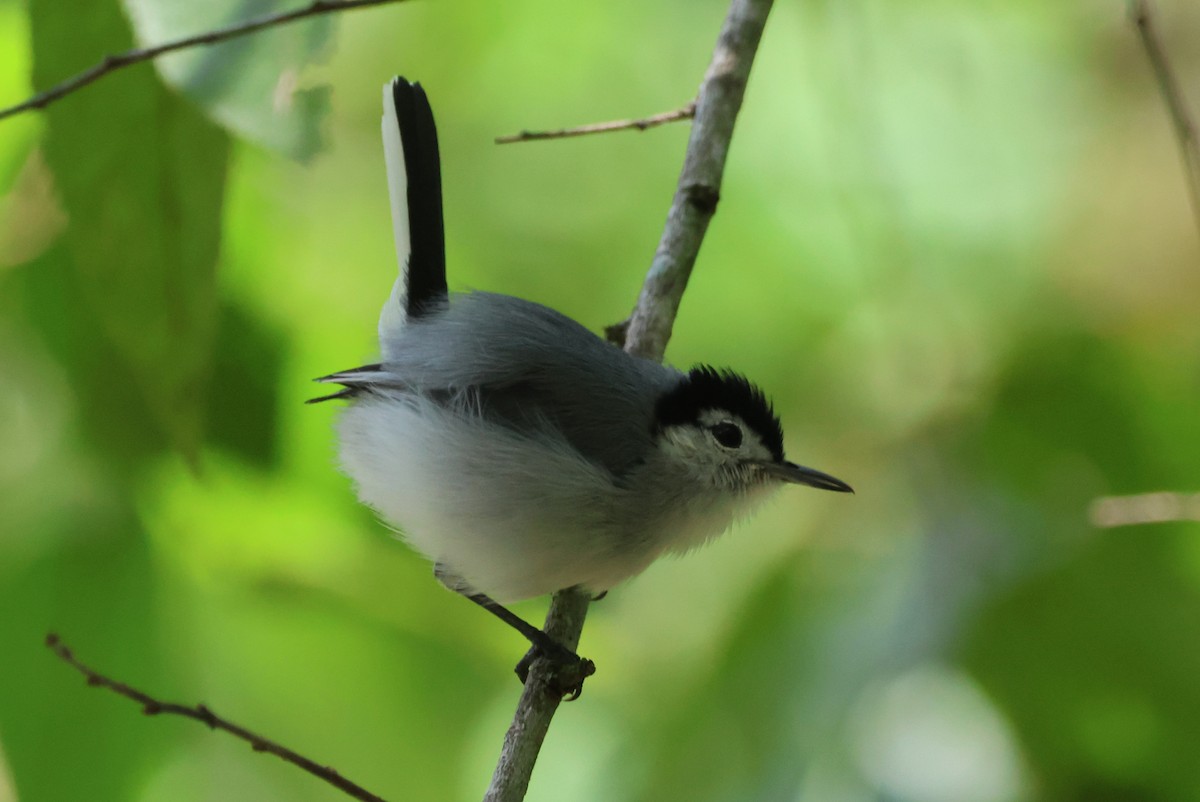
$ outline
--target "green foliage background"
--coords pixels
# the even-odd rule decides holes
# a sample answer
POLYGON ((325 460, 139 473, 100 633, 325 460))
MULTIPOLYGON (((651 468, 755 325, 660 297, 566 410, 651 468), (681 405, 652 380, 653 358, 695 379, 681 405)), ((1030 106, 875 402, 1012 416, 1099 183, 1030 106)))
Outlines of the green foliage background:
MULTIPOLYGON (((1200 539, 1194 521, 1100 530, 1088 521, 1096 497, 1161 490, 1195 492, 1200 439, 1200 252, 1165 111, 1119 2, 807 0, 780 3, 771 16, 733 143, 722 200, 681 311, 668 359, 736 366, 769 389, 785 422, 790 457, 850 480, 856 497, 792 490, 706 551, 657 565, 594 608, 581 649, 600 665, 582 700, 561 710, 535 775, 530 800, 751 800, 952 802, 1200 799, 1200 539)), ((437 585, 426 566, 359 506, 333 462, 332 405, 304 407, 314 377, 372 357, 374 323, 395 271, 378 127, 380 85, 396 72, 424 82, 442 131, 451 286, 506 291, 553 305, 598 330, 629 312, 657 241, 687 138, 686 127, 497 148, 495 134, 655 113, 684 104, 699 83, 726 5, 720 0, 459 2, 406 3, 314 21, 124 71, 37 114, 0 122, 0 800, 326 800, 341 797, 306 776, 187 721, 143 718, 131 703, 88 688, 39 644, 53 629, 95 666, 168 699, 203 702, 340 770, 388 799, 479 799, 519 690, 509 670, 524 648, 510 633, 437 585)), ((0 103, 15 102, 113 52, 272 10, 272 0, 191 4, 180 0, 0 0, 0 103)), ((1164 37, 1194 107, 1200 108, 1200 8, 1185 0, 1161 0, 1164 37)), ((540 618, 544 600, 520 608, 540 618)))

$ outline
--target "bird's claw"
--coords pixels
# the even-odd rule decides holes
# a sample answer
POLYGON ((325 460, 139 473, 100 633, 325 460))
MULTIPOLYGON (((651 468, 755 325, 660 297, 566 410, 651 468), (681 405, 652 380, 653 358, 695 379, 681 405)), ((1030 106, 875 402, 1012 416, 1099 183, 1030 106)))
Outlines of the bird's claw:
POLYGON ((539 659, 544 659, 550 664, 546 679, 546 691, 555 694, 564 701, 572 701, 578 698, 581 694, 584 681, 595 672, 595 663, 589 659, 585 659, 548 637, 545 642, 533 644, 514 669, 522 684, 527 684, 532 666, 539 659))

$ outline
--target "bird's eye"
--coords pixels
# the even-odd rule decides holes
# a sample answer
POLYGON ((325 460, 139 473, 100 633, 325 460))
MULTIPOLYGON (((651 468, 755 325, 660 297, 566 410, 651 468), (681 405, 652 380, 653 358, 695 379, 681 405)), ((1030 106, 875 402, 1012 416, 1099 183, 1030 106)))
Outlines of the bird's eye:
POLYGON ((743 435, 741 429, 736 425, 730 422, 722 422, 712 426, 710 430, 720 445, 727 448, 733 449, 741 446, 743 439, 743 435))

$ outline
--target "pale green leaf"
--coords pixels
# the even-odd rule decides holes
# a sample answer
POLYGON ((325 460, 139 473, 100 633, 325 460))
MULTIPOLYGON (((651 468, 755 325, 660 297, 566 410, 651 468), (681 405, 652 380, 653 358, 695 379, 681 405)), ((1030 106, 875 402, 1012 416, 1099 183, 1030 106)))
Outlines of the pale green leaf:
MULTIPOLYGON (((331 21, 327 14, 268 29, 217 44, 185 50, 156 59, 155 66, 165 81, 200 104, 210 116, 236 135, 304 161, 321 149, 320 122, 328 108, 328 87, 300 88, 300 72, 304 65, 320 58, 330 35, 331 21)), ((279 0, 217 0, 201 3, 178 0, 122 0, 140 46, 146 46, 233 26, 296 6, 279 0)))
MULTIPOLYGON (((75 286, 61 293, 61 306, 44 312, 65 319, 92 319, 97 329, 92 336, 107 340, 122 364, 86 366, 114 378, 108 394, 137 393, 152 417, 138 426, 152 436, 157 430, 173 446, 191 454, 198 444, 217 312, 215 281, 228 137, 184 100, 166 90, 150 69, 128 69, 47 109, 46 156, 69 221, 63 240, 72 265, 68 275, 75 286), (133 388, 120 385, 118 376, 131 376, 133 388)), ((78 69, 88 55, 128 43, 128 28, 114 2, 64 4, 56 0, 35 0, 31 5, 36 84, 45 85, 78 69)))

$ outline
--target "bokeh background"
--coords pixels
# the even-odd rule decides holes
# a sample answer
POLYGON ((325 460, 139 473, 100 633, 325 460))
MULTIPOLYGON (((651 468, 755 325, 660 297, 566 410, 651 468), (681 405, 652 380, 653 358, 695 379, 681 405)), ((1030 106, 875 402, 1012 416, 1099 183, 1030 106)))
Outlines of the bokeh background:
MULTIPOLYGON (((529 800, 795 800, 799 802, 1183 801, 1200 799, 1200 542, 1195 503, 1154 508, 1177 522, 1112 527, 1110 495, 1200 491, 1200 246, 1167 113, 1122 3, 1085 0, 793 0, 772 13, 734 137, 721 202, 679 316, 668 360, 737 366, 769 390, 785 423, 789 457, 851 481, 855 497, 792 489, 711 548, 655 566, 593 608, 580 649, 600 666, 582 699, 560 710, 535 774, 529 800)), ((130 702, 91 688, 41 646, 45 632, 58 631, 87 662, 166 699, 198 702, 315 757, 389 799, 465 801, 481 797, 519 690, 510 668, 525 648, 513 634, 433 581, 428 567, 357 504, 332 455, 333 404, 306 408, 313 377, 372 358, 375 320, 396 271, 378 130, 380 86, 396 72, 424 82, 441 126, 451 287, 505 291, 550 304, 597 330, 628 314, 656 244, 686 143, 687 127, 496 147, 495 135, 662 112, 694 96, 726 8, 721 0, 406 2, 314 21, 123 71, 41 112, 0 122, 0 801, 342 799, 312 778, 189 721, 144 718, 130 702)), ((0 0, 0 103, 15 102, 115 51, 278 9, 271 0, 0 0)), ((1159 26, 1192 107, 1200 109, 1200 4, 1160 0, 1159 26)), ((540 620, 544 599, 518 608, 540 620)))

